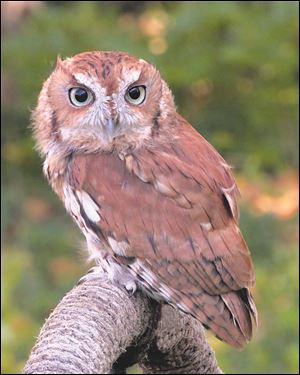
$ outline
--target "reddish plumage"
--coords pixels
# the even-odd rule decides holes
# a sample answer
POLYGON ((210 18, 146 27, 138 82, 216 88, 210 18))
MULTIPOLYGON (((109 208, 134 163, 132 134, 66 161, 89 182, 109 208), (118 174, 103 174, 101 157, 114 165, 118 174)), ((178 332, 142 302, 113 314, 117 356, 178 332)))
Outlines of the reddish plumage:
MULTIPOLYGON (((219 338, 236 347, 242 347, 252 336, 253 324, 256 320, 256 309, 248 288, 253 287, 255 279, 250 253, 238 227, 237 187, 229 167, 217 151, 176 112, 170 91, 153 66, 122 54, 104 54, 97 53, 77 56, 57 71, 66 79, 70 70, 70 81, 76 79, 71 71, 86 71, 93 80, 99 79, 99 86, 107 88, 110 116, 114 119, 122 118, 115 136, 104 142, 105 124, 99 120, 99 138, 84 133, 84 141, 77 136, 83 132, 75 113, 70 114, 74 141, 72 145, 72 131, 66 130, 61 133, 66 140, 59 141, 56 135, 56 153, 48 153, 44 169, 54 189, 64 201, 68 210, 86 235, 89 244, 107 266, 114 270, 116 264, 140 286, 157 298, 161 298, 191 314, 212 330, 219 338), (137 79, 126 86, 143 84, 149 92, 144 105, 128 107, 114 92, 119 85, 111 71, 131 75, 134 69, 140 70, 137 79), (118 104, 126 114, 120 113, 118 104), (128 71, 123 67, 128 63, 128 71), (134 122, 130 116, 136 116, 134 122), (108 62, 115 61, 115 66, 108 62)), ((39 104, 36 116, 36 134, 41 149, 47 140, 38 138, 44 132, 41 128, 42 106, 39 104)), ((54 109, 55 115, 65 128, 68 112, 61 109, 68 104, 61 102, 54 109)), ((54 76, 48 85, 52 91, 61 84, 54 76)), ((77 113, 82 116, 84 106, 77 113)))

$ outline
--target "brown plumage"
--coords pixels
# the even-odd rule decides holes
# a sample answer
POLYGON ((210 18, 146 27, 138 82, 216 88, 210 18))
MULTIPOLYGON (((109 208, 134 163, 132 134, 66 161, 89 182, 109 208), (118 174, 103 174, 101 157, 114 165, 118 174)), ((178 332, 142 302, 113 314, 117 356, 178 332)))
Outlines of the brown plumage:
POLYGON ((120 52, 89 52, 63 61, 59 60, 56 69, 44 85, 34 117, 35 133, 39 149, 45 158, 44 171, 51 184, 85 235, 91 254, 111 276, 130 289, 140 287, 155 298, 161 299, 191 314, 214 332, 219 338, 236 347, 242 347, 251 337, 257 314, 249 289, 254 285, 255 279, 250 253, 238 227, 237 187, 229 167, 217 151, 176 112, 171 91, 151 64, 120 52))

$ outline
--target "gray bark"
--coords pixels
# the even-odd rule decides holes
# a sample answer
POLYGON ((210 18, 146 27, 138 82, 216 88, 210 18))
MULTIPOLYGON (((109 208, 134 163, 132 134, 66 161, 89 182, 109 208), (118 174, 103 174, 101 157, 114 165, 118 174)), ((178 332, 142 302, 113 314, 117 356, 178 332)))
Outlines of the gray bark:
POLYGON ((214 352, 206 341, 204 330, 201 324, 191 317, 168 305, 162 305, 149 299, 139 291, 130 296, 124 288, 111 282, 106 275, 96 272, 87 275, 64 297, 51 314, 42 328, 23 371, 24 374, 82 374, 125 373, 127 367, 138 362, 144 373, 161 374, 175 373, 180 374, 196 373, 207 374, 215 374, 222 373, 217 364, 214 352))

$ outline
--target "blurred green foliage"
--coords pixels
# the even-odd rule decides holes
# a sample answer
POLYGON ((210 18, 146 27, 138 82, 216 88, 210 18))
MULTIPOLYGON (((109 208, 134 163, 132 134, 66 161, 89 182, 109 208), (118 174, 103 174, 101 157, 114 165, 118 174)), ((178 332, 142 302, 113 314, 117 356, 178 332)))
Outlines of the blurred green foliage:
MULTIPOLYGON (((220 2, 118 2, 54 2, 48 1, 10 24, 7 10, 4 14, 2 45, 2 145, 1 194, 2 269, 2 373, 20 372, 44 320, 65 292, 69 290, 88 267, 80 250, 82 237, 42 176, 40 159, 35 151, 29 128, 30 111, 34 108, 41 85, 54 67, 57 55, 65 57, 87 50, 123 50, 150 61, 157 65, 162 74, 173 90, 179 111, 236 167, 236 173, 250 185, 261 186, 260 195, 286 192, 286 187, 276 183, 278 176, 288 172, 297 175, 298 161, 298 3, 293 1, 277 2, 230 1, 220 2)), ((259 313, 259 328, 253 340, 243 352, 237 352, 209 335, 223 372, 232 373, 298 373, 298 220, 294 209, 283 215, 258 210, 250 198, 242 207, 241 227, 252 251, 257 275, 257 285, 254 291, 259 313)), ((285 207, 295 198, 287 192, 285 207)))

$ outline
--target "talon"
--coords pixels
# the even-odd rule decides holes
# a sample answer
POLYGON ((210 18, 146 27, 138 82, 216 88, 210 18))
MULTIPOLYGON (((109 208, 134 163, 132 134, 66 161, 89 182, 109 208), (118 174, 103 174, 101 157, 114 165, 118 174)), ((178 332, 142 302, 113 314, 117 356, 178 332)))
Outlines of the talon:
POLYGON ((131 297, 136 291, 137 289, 137 286, 135 282, 133 281, 128 282, 125 286, 126 289, 129 293, 131 297))

